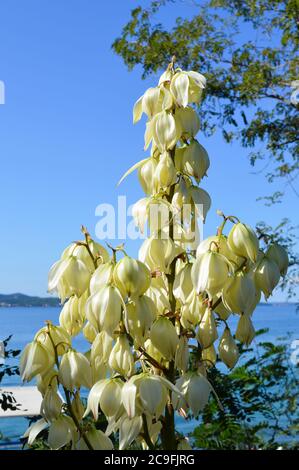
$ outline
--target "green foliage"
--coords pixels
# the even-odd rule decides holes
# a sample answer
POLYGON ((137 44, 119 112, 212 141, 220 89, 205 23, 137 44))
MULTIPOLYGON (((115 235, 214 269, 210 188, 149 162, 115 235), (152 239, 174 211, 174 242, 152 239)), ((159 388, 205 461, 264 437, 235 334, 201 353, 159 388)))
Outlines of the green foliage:
MULTIPOLYGON (((211 0, 194 2, 194 15, 191 19, 177 18, 174 27, 167 29, 162 24, 154 22, 160 8, 175 0, 153 1, 149 8, 137 7, 131 13, 131 19, 124 27, 121 36, 113 42, 113 50, 122 57, 129 70, 141 63, 144 77, 165 67, 174 53, 181 68, 199 70, 207 77, 207 88, 203 103, 200 109, 202 128, 206 135, 213 133, 217 127, 221 127, 224 139, 228 142, 239 140, 243 146, 250 149, 250 161, 253 166, 259 159, 268 159, 266 175, 269 182, 277 178, 282 178, 292 186, 292 182, 299 174, 298 106, 290 101, 292 90, 292 82, 298 78, 299 60, 297 52, 299 41, 299 0, 211 0)), ((283 192, 278 192, 274 202, 279 200, 283 192)))
MULTIPOLYGON (((219 407, 214 397, 212 398, 204 410, 199 426, 194 429, 193 435, 195 448, 224 449, 276 449, 280 446, 290 449, 299 449, 298 435, 299 423, 298 402, 299 398, 298 379, 298 366, 293 365, 290 360, 289 337, 274 344, 267 342, 261 342, 255 347, 241 351, 240 365, 227 374, 214 367, 210 372, 209 377, 215 388, 223 406, 223 411, 219 407)), ((257 333, 264 333, 266 329, 257 333)))
MULTIPOLYGON (((18 366, 13 366, 5 362, 4 361, 2 365, 0 362, 0 384, 5 376, 8 376, 19 375, 19 370, 18 366)), ((3 341, 4 346, 5 350, 5 360, 17 357, 20 353, 21 351, 19 350, 7 349, 8 344, 12 337, 12 335, 11 335, 3 341)))

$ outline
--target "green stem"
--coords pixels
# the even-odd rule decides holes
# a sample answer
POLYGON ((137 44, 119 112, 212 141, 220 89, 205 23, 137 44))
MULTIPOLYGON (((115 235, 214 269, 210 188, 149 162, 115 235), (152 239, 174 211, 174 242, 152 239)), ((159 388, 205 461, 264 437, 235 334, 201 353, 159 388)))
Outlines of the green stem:
POLYGON ((155 448, 155 447, 151 440, 149 433, 146 416, 143 412, 142 416, 143 428, 143 437, 146 443, 150 450, 154 450, 155 448))
MULTIPOLYGON (((162 425, 161 434, 162 446, 164 450, 176 450, 177 446, 175 430, 175 418, 174 411, 171 398, 171 391, 170 393, 170 399, 169 403, 165 406, 165 418, 162 425)), ((169 299, 171 310, 174 313, 176 309, 176 300, 174 296, 173 289, 174 282, 175 278, 175 271, 176 259, 174 259, 170 265, 169 274, 167 274, 169 299)), ((165 374, 167 379, 173 383, 175 383, 175 372, 174 361, 169 362, 169 368, 165 374)), ((173 218, 171 218, 169 226, 169 237, 172 241, 174 237, 174 227, 173 218)), ((169 195, 167 199, 170 204, 174 194, 174 184, 170 189, 169 195)), ((174 159, 174 149, 170 152, 173 159, 174 159)), ((170 320, 175 324, 175 318, 170 320)))

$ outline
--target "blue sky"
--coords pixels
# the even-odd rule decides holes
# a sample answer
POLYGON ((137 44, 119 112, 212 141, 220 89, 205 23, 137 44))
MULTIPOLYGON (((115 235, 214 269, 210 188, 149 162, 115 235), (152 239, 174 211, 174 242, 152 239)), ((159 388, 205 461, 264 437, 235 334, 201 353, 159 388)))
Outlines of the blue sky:
MULTIPOLYGON (((118 189, 115 184, 127 168, 147 155, 143 152, 144 121, 133 127, 132 122, 132 105, 147 87, 155 83, 156 76, 142 82, 139 68, 129 73, 120 58, 113 54, 110 46, 128 19, 132 8, 148 2, 114 0, 109 2, 74 0, 22 0, 1 2, 0 53, 0 80, 4 81, 6 89, 6 103, 0 106, 0 208, 1 220, 0 243, 0 293, 21 292, 38 295, 46 295, 48 269, 68 243, 80 237, 80 225, 85 224, 93 235, 98 218, 94 215, 96 206, 102 202, 115 204, 118 195, 126 194, 130 205, 143 195, 135 174, 131 175, 118 189)), ((263 219, 274 225, 284 217, 295 218, 299 199, 289 189, 283 203, 269 208, 256 201, 257 197, 270 192, 263 174, 254 175, 246 157, 247 152, 238 145, 226 145, 217 132, 211 139, 199 138, 208 150, 211 161, 209 176, 202 185, 211 194, 213 203, 205 228, 205 235, 213 234, 218 223, 217 208, 234 215, 253 225, 263 219)), ((161 13, 160 20, 171 22, 176 14, 191 14, 194 7, 177 5, 161 13)), ((127 242, 127 251, 136 256, 139 243, 127 242)), ((274 299, 283 299, 285 295, 277 294, 274 299)))

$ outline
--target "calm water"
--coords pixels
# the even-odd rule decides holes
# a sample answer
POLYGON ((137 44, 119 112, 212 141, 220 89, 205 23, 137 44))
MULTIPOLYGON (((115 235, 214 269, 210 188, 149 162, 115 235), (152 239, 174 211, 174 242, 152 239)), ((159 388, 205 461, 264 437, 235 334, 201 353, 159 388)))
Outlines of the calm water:
MULTIPOLYGON (((35 332, 44 325, 45 320, 50 320, 54 323, 58 322, 60 309, 54 308, 18 308, 0 308, 0 341, 12 334, 14 335, 9 344, 11 349, 22 349, 27 343, 31 341, 35 332)), ((296 313, 296 306, 293 304, 274 304, 269 306, 263 305, 258 306, 254 314, 253 319, 255 329, 269 328, 271 330, 261 338, 266 341, 275 342, 276 338, 285 336, 289 333, 292 333, 292 339, 299 339, 299 314, 296 313)), ((28 421, 24 418, 2 418, 0 421, 0 430, 6 438, 13 440, 18 439, 26 430, 28 421)), ((79 337, 74 339, 74 347, 79 350, 83 351, 87 348, 87 344, 83 337, 79 337)), ((19 376, 8 378, 1 384, 20 385, 19 376)), ((234 330, 237 322, 237 316, 229 320, 232 330, 234 330)), ((187 426, 184 422, 184 431, 189 432, 193 426, 190 422, 187 426)))

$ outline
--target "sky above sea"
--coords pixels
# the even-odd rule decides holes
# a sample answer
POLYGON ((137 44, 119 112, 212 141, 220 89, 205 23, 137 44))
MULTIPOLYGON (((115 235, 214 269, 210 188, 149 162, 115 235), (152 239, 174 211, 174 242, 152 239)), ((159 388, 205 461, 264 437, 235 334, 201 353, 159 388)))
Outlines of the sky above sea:
MULTIPOLYGON (((86 225, 93 236, 98 219, 95 208, 102 203, 117 204, 117 196, 127 195, 127 205, 132 204, 143 195, 135 172, 119 187, 115 186, 120 177, 131 165, 147 156, 143 149, 144 120, 136 126, 132 125, 132 106, 147 87, 157 84, 158 74, 141 81, 141 68, 128 72, 121 59, 112 52, 111 45, 130 16, 130 10, 140 4, 148 6, 149 1, 117 0, 108 2, 75 0, 24 0, 20 2, 1 2, 0 52, 0 78, 5 84, 5 104, 0 106, 0 148, 1 170, 0 199, 1 229, 0 236, 0 293, 21 292, 34 295, 46 295, 48 269, 69 243, 80 238, 80 224, 86 225)), ((257 198, 281 188, 275 183, 269 188, 261 166, 254 169, 249 165, 248 152, 237 144, 229 145, 223 142, 220 131, 208 139, 199 134, 198 138, 208 151, 211 162, 210 173, 201 186, 211 194, 212 204, 204 230, 204 236, 213 235, 219 222, 216 210, 235 215, 252 226, 261 219, 275 226, 286 216, 297 223, 298 199, 291 188, 286 188, 286 196, 282 204, 266 207, 257 198)), ((194 2, 185 1, 174 4, 161 11, 157 19, 170 26, 177 15, 190 16, 196 12, 194 2)), ((136 257, 140 241, 127 240, 126 251, 136 257)), ((273 300, 285 300, 285 295, 277 292, 273 300)))

